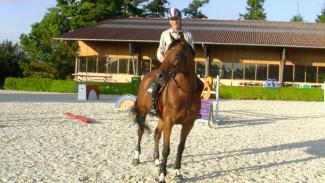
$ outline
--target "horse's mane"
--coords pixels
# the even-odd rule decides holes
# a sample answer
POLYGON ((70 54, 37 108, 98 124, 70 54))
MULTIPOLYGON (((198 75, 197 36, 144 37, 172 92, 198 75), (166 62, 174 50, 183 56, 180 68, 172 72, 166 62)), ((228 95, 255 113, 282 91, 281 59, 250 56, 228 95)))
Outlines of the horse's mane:
MULTIPOLYGON (((181 39, 177 39, 174 41, 168 46, 167 51, 174 47, 176 45, 180 43, 181 41, 181 39)), ((189 47, 193 55, 193 58, 195 56, 195 52, 192 47, 193 46, 189 45, 185 40, 187 46, 189 47)))

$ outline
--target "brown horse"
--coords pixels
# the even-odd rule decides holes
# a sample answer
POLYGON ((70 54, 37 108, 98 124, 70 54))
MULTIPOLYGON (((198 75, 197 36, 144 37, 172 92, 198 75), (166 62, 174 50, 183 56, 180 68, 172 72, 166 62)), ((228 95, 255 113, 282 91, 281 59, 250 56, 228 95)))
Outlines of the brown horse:
POLYGON ((182 125, 179 146, 178 144, 177 156, 174 167, 176 171, 176 178, 182 179, 182 176, 180 172, 182 155, 185 147, 186 138, 191 130, 199 112, 200 108, 200 96, 202 89, 201 82, 198 82, 195 72, 194 57, 194 52, 192 48, 185 40, 183 34, 181 34, 180 39, 176 40, 171 36, 172 42, 165 54, 165 58, 158 69, 151 72, 145 75, 139 87, 137 98, 132 111, 135 113, 135 120, 138 125, 138 142, 135 151, 133 162, 136 165, 140 163, 139 158, 141 151, 141 139, 145 129, 149 129, 145 122, 146 117, 151 108, 152 103, 151 96, 147 91, 151 83, 158 77, 164 76, 165 84, 158 97, 158 116, 160 119, 154 133, 154 139, 155 143, 154 148, 154 158, 156 165, 160 165, 159 182, 165 182, 167 158, 170 152, 170 136, 173 125, 178 124, 182 125), (163 139, 162 162, 159 161, 159 141, 163 131, 163 139))

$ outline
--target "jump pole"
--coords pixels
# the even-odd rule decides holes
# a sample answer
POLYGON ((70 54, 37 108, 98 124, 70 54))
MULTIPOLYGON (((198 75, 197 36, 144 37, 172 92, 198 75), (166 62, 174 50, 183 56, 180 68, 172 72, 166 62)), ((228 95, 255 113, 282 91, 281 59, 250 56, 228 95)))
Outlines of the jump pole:
POLYGON ((216 103, 215 112, 215 116, 214 121, 218 124, 220 122, 221 122, 219 118, 218 112, 219 110, 219 106, 220 98, 219 100, 220 96, 219 98, 220 84, 220 77, 221 76, 217 75, 216 88, 216 95, 215 93, 216 99, 216 103))
POLYGON ((75 119, 81 122, 86 123, 91 123, 92 121, 91 120, 81 116, 66 112, 65 111, 64 115, 70 118, 75 119))

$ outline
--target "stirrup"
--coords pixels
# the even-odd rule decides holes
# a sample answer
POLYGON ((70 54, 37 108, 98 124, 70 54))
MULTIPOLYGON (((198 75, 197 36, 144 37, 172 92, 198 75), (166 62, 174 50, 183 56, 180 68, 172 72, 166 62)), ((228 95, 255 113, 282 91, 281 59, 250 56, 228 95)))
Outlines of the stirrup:
POLYGON ((158 113, 156 109, 153 107, 152 107, 149 112, 151 114, 156 115, 158 113))

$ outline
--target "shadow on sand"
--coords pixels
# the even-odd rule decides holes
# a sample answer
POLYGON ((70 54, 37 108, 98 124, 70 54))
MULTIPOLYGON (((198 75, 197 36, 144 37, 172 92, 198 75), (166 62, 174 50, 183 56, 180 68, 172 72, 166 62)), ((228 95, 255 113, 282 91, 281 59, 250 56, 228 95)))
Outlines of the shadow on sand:
POLYGON ((117 95, 100 95, 99 100, 85 100, 87 101, 78 100, 78 98, 77 94, 68 94, 48 93, 0 93, 0 103, 5 102, 38 102, 36 103, 43 102, 52 102, 73 103, 91 102, 104 103, 113 103, 121 96, 117 95))
MULTIPOLYGON (((235 127, 248 126, 263 125, 277 122, 285 120, 295 120, 295 119, 299 120, 302 118, 298 116, 296 116, 276 115, 261 113, 255 111, 245 110, 228 110, 230 111, 225 110, 221 110, 219 116, 221 116, 222 122, 218 124, 219 125, 215 128, 222 128, 220 129, 227 128, 231 128, 235 127), (231 116, 232 114, 236 114, 236 115, 241 117, 245 116, 249 116, 253 118, 251 119, 244 119, 240 118, 228 117, 226 116, 231 116)), ((324 117, 325 119, 325 115, 313 115, 315 116, 310 116, 307 118, 314 119, 324 117)))
POLYGON ((275 162, 267 164, 260 164, 252 166, 242 167, 231 169, 221 171, 217 171, 201 176, 194 177, 186 179, 185 182, 200 182, 209 179, 216 178, 220 176, 226 175, 230 173, 257 170, 268 168, 278 167, 279 166, 298 163, 305 162, 316 159, 323 158, 325 157, 325 139, 321 139, 317 140, 314 140, 296 143, 285 144, 274 146, 265 147, 259 148, 253 148, 243 149, 235 151, 231 151, 223 153, 209 154, 202 154, 190 155, 183 158, 191 157, 195 160, 196 157, 207 157, 194 162, 192 163, 197 163, 206 162, 212 160, 226 158, 235 156, 239 156, 252 154, 267 153, 285 150, 298 149, 302 148, 306 149, 306 153, 312 156, 305 158, 298 158, 294 160, 283 161, 275 162))

